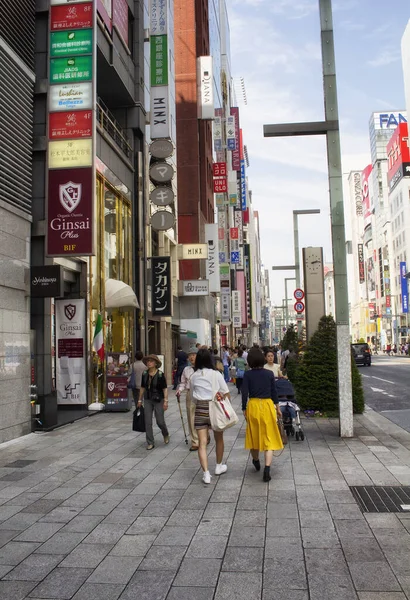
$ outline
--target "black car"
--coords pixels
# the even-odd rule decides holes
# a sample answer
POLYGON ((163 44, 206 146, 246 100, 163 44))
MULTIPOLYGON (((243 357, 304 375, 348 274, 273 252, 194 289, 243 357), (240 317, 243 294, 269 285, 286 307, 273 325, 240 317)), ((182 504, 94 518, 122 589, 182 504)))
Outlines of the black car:
POLYGON ((366 366, 371 366, 371 353, 369 345, 366 343, 351 343, 352 354, 356 364, 366 366))

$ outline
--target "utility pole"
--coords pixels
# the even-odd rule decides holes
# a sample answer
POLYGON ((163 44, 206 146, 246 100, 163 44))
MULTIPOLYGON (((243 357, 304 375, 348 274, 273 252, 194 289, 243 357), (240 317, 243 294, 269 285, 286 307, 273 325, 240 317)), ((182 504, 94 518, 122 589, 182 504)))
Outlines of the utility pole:
POLYGON ((337 337, 338 381, 339 399, 339 431, 341 437, 353 437, 353 408, 351 374, 351 360, 348 305, 347 272, 343 194, 339 124, 338 112, 332 10, 331 0, 319 0, 319 7, 321 30, 322 63, 324 92, 325 120, 318 122, 292 123, 264 125, 264 137, 319 135, 326 135, 332 239, 335 294, 335 310, 337 337))

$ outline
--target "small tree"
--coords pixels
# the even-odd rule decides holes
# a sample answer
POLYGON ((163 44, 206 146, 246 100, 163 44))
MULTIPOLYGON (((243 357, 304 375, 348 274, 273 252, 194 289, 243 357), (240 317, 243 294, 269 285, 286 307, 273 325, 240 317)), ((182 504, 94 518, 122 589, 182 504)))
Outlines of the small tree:
POLYGON ((298 337, 297 326, 291 322, 288 326, 285 334, 281 342, 282 350, 293 350, 298 353, 298 337))
MULTIPOLYGON (((296 390, 298 402, 302 407, 330 413, 338 413, 339 409, 338 402, 338 379, 336 325, 332 316, 323 316, 320 321, 318 328, 308 343, 304 355, 300 358, 297 370, 293 380, 296 390)), ((352 376, 353 408, 354 412, 361 413, 364 408, 364 400, 360 374, 351 356, 352 366, 352 376)))

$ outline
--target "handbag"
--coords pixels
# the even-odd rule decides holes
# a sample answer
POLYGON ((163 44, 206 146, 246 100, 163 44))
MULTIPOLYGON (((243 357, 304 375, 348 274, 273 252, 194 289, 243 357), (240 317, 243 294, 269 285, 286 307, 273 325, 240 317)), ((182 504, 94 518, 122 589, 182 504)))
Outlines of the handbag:
POLYGON ((278 419, 277 423, 281 437, 283 445, 287 445, 288 441, 288 438, 284 428, 283 422, 282 418, 278 419))
POLYGON ((229 399, 225 397, 218 391, 216 391, 217 385, 217 381, 216 383, 217 376, 216 372, 212 372, 212 399, 209 403, 209 412, 212 431, 222 432, 238 423, 239 419, 233 408, 229 399))
POLYGON ((144 410, 143 406, 139 406, 141 407, 136 408, 133 414, 133 425, 132 427, 133 431, 140 432, 146 432, 145 421, 144 410))
POLYGON ((127 388, 130 389, 136 389, 136 375, 134 370, 133 368, 129 379, 129 380, 127 384, 127 388))

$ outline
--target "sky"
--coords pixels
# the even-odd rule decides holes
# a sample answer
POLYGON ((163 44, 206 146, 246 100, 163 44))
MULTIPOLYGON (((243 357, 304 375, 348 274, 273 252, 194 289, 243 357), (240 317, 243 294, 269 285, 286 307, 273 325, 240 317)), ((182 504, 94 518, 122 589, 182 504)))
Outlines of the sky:
MULTIPOLYGON (((247 171, 254 209, 259 211, 262 261, 270 273, 270 289, 272 304, 281 305, 284 297, 284 278, 295 276, 291 271, 272 272, 272 265, 294 264, 293 239, 293 210, 319 208, 321 215, 299 216, 299 247, 324 246, 325 262, 332 263, 330 218, 325 137, 279 138, 263 138, 263 125, 271 123, 313 121, 324 119, 318 0, 227 0, 231 37, 231 59, 234 78, 244 77, 248 105, 240 104, 240 123, 248 151, 250 166, 247 171)), ((352 170, 362 170, 370 161, 368 124, 371 112, 406 109, 400 47, 402 34, 410 17, 410 0, 333 0, 333 12, 343 173, 347 175, 352 170)), ((350 217, 346 214, 346 233, 349 240, 350 217)), ((345 193, 345 207, 349 199, 345 193)))

